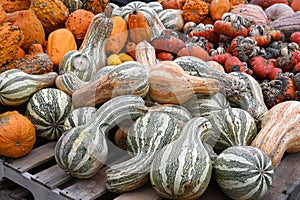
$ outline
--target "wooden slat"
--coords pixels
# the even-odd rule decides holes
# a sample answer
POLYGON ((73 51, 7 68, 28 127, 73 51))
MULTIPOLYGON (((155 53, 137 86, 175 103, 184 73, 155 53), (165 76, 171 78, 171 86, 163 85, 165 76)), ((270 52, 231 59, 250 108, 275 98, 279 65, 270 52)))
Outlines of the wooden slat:
POLYGON ((162 199, 151 187, 150 185, 147 185, 135 191, 125 193, 121 195, 114 199, 115 200, 158 200, 162 199))
POLYGON ((297 198, 292 196, 297 194, 299 190, 300 182, 300 169, 299 167, 300 153, 290 153, 283 159, 279 165, 275 170, 275 173, 273 179, 273 183, 270 189, 266 195, 265 194, 264 199, 280 200, 295 199, 297 198))
POLYGON ((54 157, 54 150, 56 142, 50 142, 37 148, 32 150, 29 154, 23 157, 16 159, 14 159, 10 162, 6 162, 3 164, 14 169, 21 173, 23 173, 43 163, 44 163, 54 157))
POLYGON ((89 179, 83 180, 80 181, 66 188, 60 192, 61 194, 62 195, 68 198, 73 199, 85 199, 92 200, 97 198, 104 194, 107 190, 105 184, 106 186, 105 177, 105 170, 108 168, 104 168, 95 175, 89 179))
POLYGON ((13 190, 8 193, 9 197, 11 197, 11 198, 20 200, 21 199, 28 195, 30 195, 30 191, 29 191, 26 189, 22 187, 18 187, 13 190))
POLYGON ((53 189, 66 182, 72 178, 69 174, 63 171, 58 165, 55 165, 51 167, 36 174, 31 177, 31 179, 43 185, 48 188, 53 189))

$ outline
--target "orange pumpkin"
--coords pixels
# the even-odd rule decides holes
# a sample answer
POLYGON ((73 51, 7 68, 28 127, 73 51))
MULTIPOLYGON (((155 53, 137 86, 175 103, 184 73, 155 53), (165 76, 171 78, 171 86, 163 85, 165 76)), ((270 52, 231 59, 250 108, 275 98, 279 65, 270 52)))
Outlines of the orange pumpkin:
POLYGON ((183 13, 182 14, 183 18, 186 22, 191 21, 197 24, 204 20, 207 16, 209 13, 209 8, 208 3, 205 2, 200 0, 187 0, 184 5, 182 9, 183 13))
POLYGON ((60 28, 62 29, 58 29, 50 33, 47 44, 47 52, 49 55, 53 63, 53 64, 58 66, 61 60, 66 53, 72 50, 77 50, 77 46, 74 35, 73 36, 72 32, 65 28, 60 28))
POLYGON ((36 139, 36 134, 34 126, 31 121, 17 111, 8 111, 0 115, 0 155, 7 157, 18 158, 27 155, 32 149, 35 143, 36 139))
POLYGON ((231 5, 229 0, 213 0, 211 1, 210 10, 210 14, 213 20, 218 20, 222 19, 222 15, 230 10, 231 6, 231 5))
POLYGON ((290 6, 295 12, 300 11, 300 1, 298 0, 291 0, 290 6))
POLYGON ((128 19, 128 23, 127 21, 129 31, 130 33, 130 40, 136 43, 143 42, 141 41, 145 40, 149 42, 151 40, 152 34, 151 28, 148 24, 146 19, 142 13, 137 10, 129 14, 128 19))
POLYGON ((116 54, 117 54, 121 51, 125 44, 127 40, 128 35, 128 31, 127 24, 125 20, 125 19, 120 16, 114 16, 112 17, 113 23, 113 28, 110 36, 106 44, 106 51, 109 52, 116 54))

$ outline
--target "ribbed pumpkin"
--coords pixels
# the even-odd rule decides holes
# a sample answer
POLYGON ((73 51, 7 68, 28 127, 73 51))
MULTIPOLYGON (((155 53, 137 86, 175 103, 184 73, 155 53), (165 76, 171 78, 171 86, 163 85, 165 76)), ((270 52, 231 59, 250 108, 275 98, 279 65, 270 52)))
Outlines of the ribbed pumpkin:
POLYGON ((63 131, 63 126, 64 122, 69 114, 73 109, 71 97, 62 91, 55 88, 44 88, 33 95, 30 99, 26 107, 25 114, 32 122, 34 125, 36 130, 37 136, 49 140, 56 140, 62 135, 63 131))
POLYGON ((230 147, 225 150, 219 155, 215 161, 214 166, 214 172, 216 180, 218 184, 226 195, 232 199, 247 200, 256 200, 263 196, 267 192, 271 186, 273 180, 274 168, 272 167, 272 163, 269 157, 261 150, 257 148, 249 146, 233 146, 235 147, 230 147))
POLYGON ((36 139, 36 134, 34 126, 25 116, 21 114, 16 111, 9 111, 0 115, 0 155, 7 157, 18 158, 27 155, 32 149, 35 143, 36 139))

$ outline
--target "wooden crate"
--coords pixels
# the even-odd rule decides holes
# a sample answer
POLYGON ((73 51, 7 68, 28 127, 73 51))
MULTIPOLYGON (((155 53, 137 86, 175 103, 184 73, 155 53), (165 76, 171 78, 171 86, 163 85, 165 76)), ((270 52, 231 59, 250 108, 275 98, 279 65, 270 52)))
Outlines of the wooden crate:
MULTIPOLYGON (((64 200, 68 199, 85 200, 99 199, 104 200, 162 200, 149 185, 147 185, 135 191, 122 194, 116 194, 108 192, 105 186, 105 174, 106 166, 101 169, 96 175, 89 179, 85 180, 79 180, 72 177, 61 169, 56 163, 54 157, 54 152, 55 142, 48 142, 34 149, 31 153, 24 157, 16 159, 2 159, 0 163, 0 176, 1 180, 8 179, 20 186, 16 191, 11 192, 16 199, 22 199, 22 194, 27 195, 29 190, 35 199, 40 200, 44 199, 51 200, 64 200)), ((270 190, 262 199, 271 200, 300 200, 300 168, 298 162, 300 159, 300 153, 293 153, 286 156, 278 167, 275 172, 274 181, 270 190)), ((230 200, 221 191, 213 179, 205 193, 199 200, 230 200)), ((109 157, 110 162, 120 162, 129 158, 117 152, 109 157)))

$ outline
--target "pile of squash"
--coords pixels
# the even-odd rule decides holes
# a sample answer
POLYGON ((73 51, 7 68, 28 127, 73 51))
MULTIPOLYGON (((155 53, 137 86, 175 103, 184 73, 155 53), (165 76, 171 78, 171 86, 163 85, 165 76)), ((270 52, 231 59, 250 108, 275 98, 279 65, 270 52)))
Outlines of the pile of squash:
POLYGON ((225 194, 232 199, 257 199, 263 196, 272 185, 274 170, 280 163, 285 154, 300 151, 300 19, 300 5, 298 1, 276 0, 162 0, 150 2, 132 1, 124 6, 105 1, 19 0, 0 2, 0 155, 17 159, 30 153, 38 139, 57 142, 55 148, 55 158, 58 165, 72 176, 81 179, 87 179, 95 175, 107 162, 110 146, 127 153, 131 157, 126 161, 110 166, 106 172, 106 185, 109 191, 119 193, 135 190, 150 182, 154 190, 161 196, 168 199, 198 199, 205 191, 213 176, 225 194))

